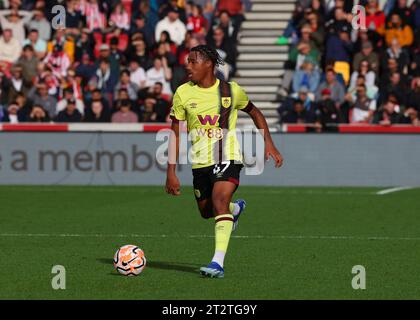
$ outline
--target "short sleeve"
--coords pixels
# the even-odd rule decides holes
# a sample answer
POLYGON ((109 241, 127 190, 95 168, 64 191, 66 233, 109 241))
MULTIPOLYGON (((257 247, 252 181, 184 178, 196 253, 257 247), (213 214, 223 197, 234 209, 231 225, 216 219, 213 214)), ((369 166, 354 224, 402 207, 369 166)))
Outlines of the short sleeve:
POLYGON ((239 86, 236 82, 232 82, 231 85, 232 85, 233 97, 235 108, 240 110, 246 108, 249 102, 249 99, 243 88, 239 86))
POLYGON ((174 119, 181 121, 184 121, 185 119, 185 110, 180 97, 178 93, 178 91, 176 91, 173 97, 173 104, 170 112, 170 116, 173 120, 174 119))

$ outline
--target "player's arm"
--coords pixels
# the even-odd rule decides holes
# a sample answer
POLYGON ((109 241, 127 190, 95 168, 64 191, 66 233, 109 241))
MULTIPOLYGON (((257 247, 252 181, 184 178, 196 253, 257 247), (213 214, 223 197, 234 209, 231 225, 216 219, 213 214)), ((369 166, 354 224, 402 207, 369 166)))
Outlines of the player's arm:
POLYGON ((172 120, 171 131, 169 140, 168 159, 167 174, 166 185, 165 189, 168 194, 176 195, 180 195, 180 183, 178 178, 176 174, 176 164, 178 160, 179 156, 179 122, 176 120, 172 120))
POLYGON ((268 125, 264 116, 260 110, 250 101, 249 101, 248 105, 242 110, 247 112, 252 119, 256 127, 259 129, 263 136, 265 144, 265 156, 266 162, 271 156, 275 162, 275 167, 280 167, 284 161, 282 156, 275 146, 269 131, 268 125))

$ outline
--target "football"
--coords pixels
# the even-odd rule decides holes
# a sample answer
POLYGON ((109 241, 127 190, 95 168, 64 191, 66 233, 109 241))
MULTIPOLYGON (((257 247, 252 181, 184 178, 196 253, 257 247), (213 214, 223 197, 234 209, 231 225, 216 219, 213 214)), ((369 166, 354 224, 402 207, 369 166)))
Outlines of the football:
POLYGON ((136 276, 140 274, 144 269, 146 265, 146 259, 144 253, 138 246, 132 245, 125 245, 118 249, 114 256, 114 267, 120 274, 128 276, 136 276))

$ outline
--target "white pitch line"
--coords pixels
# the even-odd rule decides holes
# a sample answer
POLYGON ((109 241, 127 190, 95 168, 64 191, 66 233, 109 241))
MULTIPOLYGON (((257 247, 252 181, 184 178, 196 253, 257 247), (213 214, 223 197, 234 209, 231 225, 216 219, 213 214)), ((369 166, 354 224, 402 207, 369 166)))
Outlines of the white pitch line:
POLYGON ((398 187, 390 188, 378 191, 378 192, 375 193, 378 195, 383 195, 395 192, 411 189, 413 189, 413 187, 409 187, 407 186, 405 187, 398 187))
MULTIPOLYGON (((274 239, 297 240, 305 240, 309 239, 320 240, 378 240, 411 241, 420 241, 420 237, 398 237, 376 236, 350 236, 338 235, 334 236, 314 235, 232 235, 231 238, 246 239, 274 239)), ((133 238, 131 237, 140 238, 214 238, 214 235, 189 235, 185 236, 179 235, 169 235, 161 234, 163 235, 143 234, 48 234, 42 233, 38 234, 2 233, 0 237, 61 237, 86 238, 90 237, 95 238, 133 238)))

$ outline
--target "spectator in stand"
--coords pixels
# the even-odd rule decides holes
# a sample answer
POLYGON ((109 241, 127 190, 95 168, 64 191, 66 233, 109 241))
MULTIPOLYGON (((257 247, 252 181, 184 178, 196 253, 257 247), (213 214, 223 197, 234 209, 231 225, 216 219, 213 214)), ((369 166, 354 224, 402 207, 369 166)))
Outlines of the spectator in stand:
POLYGON ((401 122, 402 122, 402 116, 399 112, 399 107, 397 104, 390 100, 388 100, 376 111, 373 119, 372 123, 376 124, 385 125, 397 124, 401 122))
POLYGON ((101 3, 97 0, 80 0, 80 8, 81 12, 86 18, 86 22, 87 28, 91 31, 101 34, 107 25, 106 17, 104 11, 106 3, 101 3))
POLYGON ((319 57, 319 53, 317 49, 313 48, 309 43, 303 42, 299 42, 296 46, 292 47, 289 53, 289 57, 285 64, 285 74, 283 75, 282 84, 279 94, 287 97, 289 91, 293 76, 294 72, 300 69, 301 65, 306 58, 310 58, 311 60, 316 62, 316 66, 318 66, 319 57))
POLYGON ((150 57, 149 54, 148 50, 145 43, 143 39, 137 39, 131 44, 134 46, 134 50, 130 50, 130 55, 129 60, 131 61, 136 60, 144 70, 148 70, 149 69, 153 66, 153 62, 150 57))
POLYGON ((0 38, 0 72, 5 73, 8 77, 10 74, 10 69, 11 65, 17 61, 21 55, 22 47, 18 40, 13 37, 13 31, 9 28, 4 29, 1 37, 0 38))
POLYGON ((154 58, 154 67, 147 70, 146 75, 146 87, 151 87, 157 82, 161 82, 163 85, 163 93, 172 95, 172 91, 170 85, 170 81, 172 77, 172 71, 168 66, 166 58, 154 58))
POLYGON ((418 112, 420 112, 420 77, 418 77, 413 80, 413 83, 410 91, 409 92, 406 102, 406 107, 415 109, 418 112))
POLYGON ((359 65, 359 66, 358 70, 353 71, 352 75, 351 76, 349 88, 355 88, 356 86, 356 82, 358 78, 360 75, 364 76, 365 82, 365 84, 367 87, 376 85, 375 84, 375 79, 376 81, 375 73, 371 70, 370 65, 368 60, 362 60, 359 65))
POLYGON ((39 33, 37 29, 31 29, 28 35, 28 38, 23 41, 23 45, 24 47, 27 45, 31 45, 34 50, 35 50, 37 58, 41 60, 44 59, 47 53, 47 42, 39 37, 39 33))
POLYGON ((106 60, 109 62, 112 74, 114 76, 118 77, 120 72, 120 64, 113 54, 112 53, 109 45, 107 44, 102 44, 100 47, 99 57, 96 63, 96 66, 99 67, 100 62, 104 60, 106 60))
POLYGON ((378 96, 379 88, 374 84, 369 84, 366 82, 366 78, 364 75, 360 74, 356 78, 355 82, 350 85, 346 93, 352 95, 354 101, 356 98, 356 88, 360 86, 364 86, 366 87, 367 93, 368 98, 377 100, 378 96))
MULTIPOLYGON (((314 42, 314 46, 321 52, 325 51, 324 50, 326 33, 325 35, 325 29, 321 22, 320 23, 320 18, 318 14, 314 11, 310 11, 312 12, 307 15, 308 23, 308 27, 310 27, 304 30, 309 31, 309 33, 310 39, 314 42)), ((303 35, 303 29, 301 29, 302 37, 303 35)))
POLYGON ((216 21, 215 25, 211 28, 210 29, 207 35, 207 41, 213 37, 213 32, 215 28, 219 27, 223 29, 225 36, 228 40, 234 44, 236 44, 237 41, 238 29, 232 20, 228 12, 226 11, 221 11, 216 21))
POLYGON ((82 29, 80 36, 77 39, 75 43, 75 59, 78 63, 82 60, 84 55, 87 54, 89 58, 89 59, 93 61, 95 57, 94 52, 94 45, 92 37, 88 29, 82 29))
POLYGON ((66 1, 66 25, 67 33, 72 35, 75 36, 79 36, 81 33, 82 28, 83 24, 83 18, 81 12, 77 7, 77 0, 68 0, 70 1, 66 1))
MULTIPOLYGON (((176 55, 178 46, 177 45, 170 37, 170 35, 167 31, 163 31, 161 34, 159 41, 157 45, 159 47, 160 43, 161 45, 162 43, 166 45, 165 50, 166 48, 166 52, 176 55)), ((187 33, 192 34, 192 32, 188 31, 187 32, 185 35, 187 36, 187 33)))
POLYGON ((113 99, 113 95, 115 86, 118 82, 118 74, 111 69, 110 62, 106 59, 102 59, 99 64, 99 68, 97 69, 95 74, 95 78, 97 82, 97 88, 101 90, 102 93, 110 103, 113 99))
POLYGON ((281 122, 284 123, 315 123, 318 121, 316 113, 311 110, 309 110, 305 109, 303 102, 299 99, 295 99, 293 103, 293 109, 285 110, 283 114, 281 116, 281 122))
POLYGON ((397 14, 400 18, 403 24, 413 26, 414 19, 414 15, 412 10, 408 7, 408 1, 406 0, 396 0, 394 4, 394 8, 392 9, 391 14, 397 14))
MULTIPOLYGON (((312 29, 310 25, 306 23, 307 24, 303 24, 300 30, 300 42, 303 43, 307 43, 313 48, 317 48, 315 49, 319 51, 317 52, 324 52, 319 49, 319 44, 318 46, 312 37, 312 29)), ((322 44, 322 48, 324 45, 325 44, 322 44)))
POLYGON ((170 97, 169 96, 165 96, 162 91, 163 87, 162 83, 158 82, 153 86, 153 92, 152 90, 154 101, 155 99, 154 107, 153 109, 156 114, 156 122, 166 122, 170 110, 170 106, 169 101, 170 97))
MULTIPOLYGON (((169 68, 171 68, 175 65, 176 61, 176 52, 174 53, 172 52, 170 44, 166 42, 160 42, 157 44, 157 48, 154 57, 156 57, 161 58, 159 59, 165 58, 167 62, 169 68)), ((165 33, 163 31, 162 35, 165 33)))
POLYGON ((337 124, 341 122, 341 116, 339 111, 336 107, 335 102, 331 98, 331 89, 326 88, 321 91, 321 99, 317 102, 317 107, 319 114, 319 120, 322 127, 322 131, 330 132, 334 132, 338 131, 337 128, 337 124))
POLYGON ((130 71, 125 69, 125 70, 121 71, 120 76, 120 80, 115 87, 114 92, 114 99, 116 99, 119 90, 122 89, 126 89, 130 100, 135 102, 138 98, 138 94, 137 93, 139 89, 139 88, 136 83, 131 82, 131 80, 130 75, 131 77, 130 71))
POLYGON ((158 115, 155 109, 156 105, 156 101, 152 96, 148 96, 144 101, 144 103, 140 106, 140 110, 139 115, 140 122, 157 122, 158 120, 158 115))
POLYGON ((401 48, 400 44, 396 38, 394 38, 391 42, 391 44, 386 50, 384 62, 391 58, 395 59, 397 61, 399 70, 405 75, 407 75, 409 70, 408 70, 410 63, 410 59, 409 54, 406 48, 401 48))
POLYGON ((335 7, 333 11, 334 15, 333 16, 329 18, 325 25, 327 33, 330 34, 338 34, 342 29, 351 30, 352 27, 350 22, 348 21, 349 19, 349 14, 345 12, 344 8, 342 7, 335 7))
POLYGON ((413 24, 414 28, 418 31, 420 28, 420 1, 418 0, 412 2, 410 9, 413 14, 413 24))
POLYGON ((71 64, 70 58, 69 57, 66 52, 64 52, 62 45, 58 44, 55 44, 52 52, 50 53, 45 57, 44 62, 49 69, 53 72, 54 76, 60 79, 61 78, 66 76, 67 75, 67 71, 71 64))
POLYGON ((6 122, 13 123, 17 123, 21 122, 19 115, 19 106, 15 103, 11 103, 7 108, 5 113, 3 121, 6 122))
POLYGON ((392 46, 392 41, 395 37, 401 47, 406 47, 410 46, 413 42, 413 31, 409 25, 404 25, 399 15, 397 14, 392 14, 391 18, 387 26, 385 33, 385 39, 387 46, 392 46))
POLYGON ((196 4, 192 4, 192 11, 191 15, 187 18, 187 30, 189 30, 199 37, 205 38, 205 36, 207 33, 208 27, 208 23, 205 17, 203 16, 202 7, 196 4))
POLYGON ((22 66, 23 73, 23 77, 25 81, 32 84, 33 81, 37 74, 37 66, 39 62, 39 60, 35 55, 34 48, 30 45, 25 45, 21 56, 17 62, 18 65, 22 66))
POLYGON ((209 44, 216 49, 222 59, 225 63, 217 68, 224 80, 228 81, 233 74, 235 73, 236 69, 236 58, 237 54, 235 46, 234 46, 226 39, 222 28, 218 27, 213 31, 213 38, 209 44))
POLYGON ((130 77, 130 81, 138 86, 139 90, 145 87, 146 83, 146 74, 144 69, 142 68, 137 60, 132 60, 129 65, 130 77))
POLYGON ((397 60, 393 58, 388 58, 386 66, 384 66, 379 81, 379 87, 382 88, 386 87, 390 82, 390 80, 392 73, 397 72, 401 72, 398 65, 397 60))
POLYGON ((325 55, 327 60, 334 61, 334 69, 337 73, 341 73, 344 79, 346 86, 350 79, 350 64, 352 55, 353 45, 350 38, 350 30, 347 25, 342 25, 338 32, 338 35, 334 34, 330 34, 327 41, 326 48, 326 53, 325 55))
POLYGON ((316 101, 319 101, 321 98, 321 94, 322 90, 326 88, 330 89, 331 93, 331 98, 336 104, 337 109, 344 101, 345 92, 345 88, 338 80, 337 82, 336 73, 332 68, 330 68, 326 70, 325 74, 325 81, 324 81, 319 85, 316 96, 316 101))
POLYGON ((383 36, 385 31, 385 16, 384 12, 380 9, 379 5, 378 0, 368 0, 366 6, 365 5, 366 15, 366 28, 373 31, 378 33, 378 35, 383 36))
POLYGON ((133 24, 131 29, 130 30, 130 37, 134 34, 139 33, 143 35, 143 38, 146 44, 150 47, 154 42, 154 31, 150 31, 146 26, 146 21, 144 16, 140 13, 138 14, 134 13, 133 24))
POLYGON ((39 105, 34 105, 27 119, 28 122, 39 122, 41 123, 46 122, 50 122, 50 119, 47 112, 39 105))
POLYGON ((400 104, 405 105, 406 100, 408 92, 405 81, 401 80, 401 72, 392 72, 388 82, 380 88, 379 104, 381 104, 388 100, 390 94, 395 95, 397 99, 400 104))
POLYGON ((43 109, 47 112, 49 117, 52 119, 55 117, 56 111, 57 100, 52 95, 51 97, 48 93, 48 88, 47 84, 43 81, 41 81, 29 91, 28 96, 28 98, 32 100, 34 104, 41 105, 43 109))
POLYGON ((90 90, 85 92, 84 99, 84 103, 87 109, 91 108, 93 101, 100 101, 103 107, 106 111, 110 112, 111 108, 109 103, 107 99, 103 97, 103 96, 100 90, 96 88, 96 83, 94 83, 90 90))
POLYGON ((186 10, 182 7, 184 7, 183 1, 181 2, 177 0, 167 0, 166 3, 161 4, 158 11, 159 15, 159 19, 162 19, 169 14, 172 10, 176 10, 177 11, 179 15, 179 19, 185 24, 187 21, 187 17, 186 10))
POLYGON ((74 98, 74 92, 72 88, 68 88, 64 90, 64 94, 63 99, 60 100, 57 104, 56 110, 56 114, 57 114, 65 109, 66 109, 68 102, 74 100, 75 102, 76 108, 80 113, 83 117, 85 108, 83 101, 83 100, 74 98))
POLYGON ((118 36, 122 33, 128 33, 130 26, 130 17, 128 13, 125 9, 122 3, 118 2, 117 2, 110 16, 109 25, 114 28, 114 36, 118 36))
POLYGON ((310 94, 314 97, 320 81, 320 75, 319 71, 315 66, 315 62, 310 58, 306 58, 302 64, 300 69, 295 72, 293 76, 292 86, 293 92, 298 92, 301 87, 304 86, 308 87, 310 94))
POLYGON ((373 46, 371 42, 369 41, 370 42, 365 42, 362 44, 362 48, 361 52, 356 53, 353 60, 353 70, 359 70, 361 61, 366 59, 369 63, 371 69, 375 72, 376 76, 380 75, 379 74, 379 56, 373 50, 373 46))
POLYGON ((71 98, 72 99, 67 100, 67 104, 64 110, 60 111, 56 117, 54 122, 67 123, 77 123, 82 121, 82 115, 78 110, 76 107, 76 100, 71 98))
POLYGON ((232 19, 233 21, 234 26, 236 30, 239 30, 242 23, 245 19, 244 15, 245 9, 244 5, 243 0, 220 0, 217 2, 216 11, 216 16, 220 16, 219 15, 222 11, 226 11, 232 19))
POLYGON ((85 87, 90 79, 95 76, 96 68, 94 64, 90 59, 90 58, 89 54, 85 53, 82 57, 79 64, 78 63, 75 72, 77 77, 81 77, 82 79, 82 87, 85 87))
POLYGON ((160 34, 164 31, 168 31, 172 40, 178 45, 181 45, 184 39, 187 30, 184 23, 179 19, 179 9, 175 8, 171 8, 169 11, 167 16, 158 23, 156 27, 155 36, 156 42, 158 42, 160 38, 160 34))
POLYGON ((32 18, 33 14, 34 13, 26 11, 8 10, 0 10, 0 23, 3 29, 11 29, 15 38, 22 44, 25 39, 25 27, 29 22, 32 18))
MULTIPOLYGON (((366 92, 366 86, 358 86, 356 93, 357 97, 355 101, 349 99, 346 101, 350 104, 351 116, 349 116, 350 120, 350 123, 371 123, 374 113, 376 109, 376 101, 368 98, 366 92)), ((348 99, 348 96, 345 97, 348 99)))
POLYGON ((136 113, 132 111, 131 110, 131 103, 129 99, 121 101, 119 111, 115 112, 112 116, 111 121, 114 123, 137 123, 138 121, 138 117, 136 113))
POLYGON ((14 102, 19 106, 19 112, 18 112, 21 119, 21 121, 27 121, 29 115, 32 109, 33 105, 32 101, 28 99, 26 94, 20 93, 18 93, 14 102))
POLYGON ((38 30, 39 33, 39 37, 45 41, 49 41, 51 38, 52 30, 50 22, 46 19, 44 12, 41 10, 36 10, 34 11, 33 12, 33 16, 32 20, 28 23, 28 26, 30 30, 34 29, 38 30))
POLYGON ((99 123, 111 122, 111 116, 109 111, 110 110, 105 107, 104 107, 102 102, 100 101, 102 100, 94 100, 89 108, 86 109, 86 115, 83 122, 99 123))
POLYGON ((8 99, 9 103, 16 100, 16 98, 19 93, 25 95, 27 95, 32 86, 32 82, 30 81, 26 81, 23 77, 23 71, 22 66, 18 65, 14 65, 11 69, 11 74, 10 85, 8 95, 8 99))
POLYGON ((118 37, 112 37, 110 40, 110 56, 111 56, 117 61, 119 65, 126 66, 127 64, 126 57, 124 51, 120 49, 120 38, 118 37))

